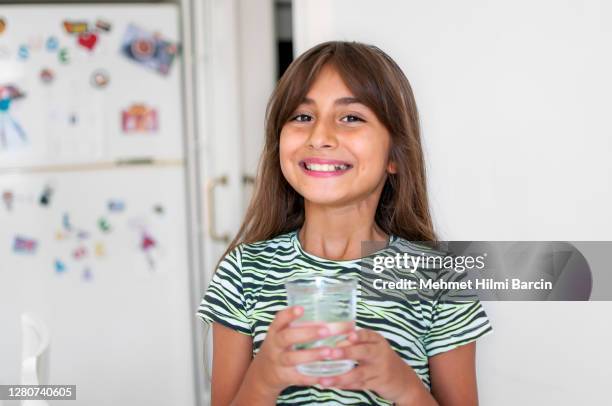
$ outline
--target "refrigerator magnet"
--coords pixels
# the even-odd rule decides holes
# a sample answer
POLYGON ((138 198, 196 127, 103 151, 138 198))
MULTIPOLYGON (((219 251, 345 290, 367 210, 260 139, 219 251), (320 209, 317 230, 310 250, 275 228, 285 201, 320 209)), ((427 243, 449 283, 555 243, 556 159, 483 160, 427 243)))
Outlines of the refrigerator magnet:
POLYGON ((54 79, 54 73, 51 69, 47 68, 45 68, 41 70, 40 74, 40 78, 43 83, 48 84, 52 83, 54 79))
POLYGON ((69 49, 65 47, 64 47, 60 49, 58 53, 58 58, 59 62, 63 64, 67 64, 70 62, 70 58, 69 49))
POLYGON ((105 247, 103 243, 101 242, 96 242, 94 250, 96 258, 97 257, 104 257, 106 253, 105 247))
POLYGON ((3 34, 6 29, 7 23, 6 24, 6 19, 4 17, 0 17, 0 35, 3 34))
POLYGON ((68 213, 64 213, 62 219, 62 224, 65 230, 68 231, 72 231, 72 225, 70 220, 70 216, 68 213))
POLYGON ((87 22, 83 21, 76 21, 64 20, 63 22, 63 26, 67 34, 80 34, 88 31, 88 26, 87 22))
POLYGON ((90 79, 90 82, 93 87, 101 89, 106 88, 110 81, 110 78, 108 74, 105 70, 100 69, 93 72, 90 79))
POLYGON ((28 41, 28 45, 30 50, 37 51, 41 49, 42 47, 43 42, 43 38, 40 34, 30 35, 28 41))
POLYGON ((14 253, 27 254, 35 254, 38 243, 35 239, 25 237, 21 236, 14 236, 13 249, 14 253))
POLYGON ((73 257, 75 260, 79 260, 83 258, 87 255, 87 251, 86 247, 82 246, 78 246, 73 252, 73 257))
POLYGON ((23 44, 19 46, 18 51, 18 58, 21 60, 27 60, 29 56, 29 49, 27 45, 23 44))
POLYGON ((100 30, 98 31, 110 32, 111 30, 111 24, 107 21, 99 19, 98 19, 95 24, 96 29, 100 30))
POLYGON ((58 259, 56 259, 54 263, 54 266, 56 273, 62 273, 66 271, 66 266, 64 262, 58 259))
POLYGON ((19 89, 13 86, 0 86, 0 148, 8 149, 15 145, 24 145, 28 143, 28 140, 25 132, 17 120, 15 120, 10 111, 12 103, 14 100, 22 98, 25 95, 19 89), (19 139, 19 144, 14 143, 13 139, 19 139))
POLYGON ((141 244, 141 249, 146 252, 152 249, 156 246, 156 242, 153 237, 149 234, 145 232, 142 233, 141 244))
POLYGON ((133 61, 164 75, 168 74, 177 52, 177 46, 169 41, 162 38, 160 34, 148 32, 132 24, 127 27, 122 40, 121 51, 124 56, 133 61))
POLYGON ((110 224, 106 218, 102 217, 98 220, 98 226, 101 231, 105 233, 107 233, 111 231, 111 227, 110 224))
POLYGON ((121 128, 124 133, 150 133, 158 130, 158 115, 157 110, 144 104, 132 104, 129 108, 122 111, 121 114, 121 128))
POLYGON ((98 35, 94 32, 85 32, 80 34, 79 33, 77 43, 82 47, 86 48, 87 50, 92 51, 95 47, 98 41, 98 35))
POLYGON ((125 207, 125 203, 123 201, 119 200, 109 200, 108 203, 108 207, 109 211, 114 212, 120 212, 124 211, 125 207))
POLYGON ((59 42, 56 36, 51 36, 47 38, 45 45, 46 49, 51 52, 55 52, 58 48, 59 46, 59 42))
POLYGON ((159 215, 163 215, 165 211, 163 206, 160 204, 156 204, 153 209, 155 213, 159 215))
POLYGON ((46 185, 43 190, 39 199, 39 202, 41 206, 45 206, 45 207, 50 205, 52 196, 54 191, 52 187, 50 185, 46 185))
POLYGON ((85 267, 87 268, 83 269, 82 278, 86 281, 91 281, 93 277, 93 275, 91 270, 89 267, 85 267))
POLYGON ((13 191, 5 190, 2 195, 2 199, 6 208, 7 211, 11 211, 13 207, 14 197, 13 191))

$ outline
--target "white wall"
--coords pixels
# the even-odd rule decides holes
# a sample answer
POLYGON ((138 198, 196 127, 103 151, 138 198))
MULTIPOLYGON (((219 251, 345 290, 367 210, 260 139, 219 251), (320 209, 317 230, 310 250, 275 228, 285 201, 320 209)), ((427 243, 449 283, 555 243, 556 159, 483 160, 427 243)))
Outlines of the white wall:
MULTIPOLYGON (((612 54, 608 51, 612 38, 612 3, 578 0, 556 2, 552 0, 500 2, 475 1, 442 1, 294 0, 294 42, 297 55, 325 40, 355 40, 378 45, 398 62, 410 80, 419 107, 434 221, 443 240, 612 240, 612 159, 612 123, 609 118, 609 96, 612 92, 612 54)), ((607 386, 612 375, 609 368, 598 367, 612 363, 610 316, 612 303, 484 302, 496 333, 480 340, 478 351, 479 391, 482 405, 549 404, 602 404, 607 398, 607 386)))

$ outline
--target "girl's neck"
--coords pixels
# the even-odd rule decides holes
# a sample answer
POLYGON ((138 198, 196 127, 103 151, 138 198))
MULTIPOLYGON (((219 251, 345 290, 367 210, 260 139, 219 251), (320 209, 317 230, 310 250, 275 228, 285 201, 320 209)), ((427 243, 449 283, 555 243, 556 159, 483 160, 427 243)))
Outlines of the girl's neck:
POLYGON ((305 202, 305 220, 298 234, 301 246, 307 252, 320 257, 335 260, 348 260, 362 258, 362 241, 378 241, 387 242, 389 237, 374 221, 375 209, 362 207, 338 208, 332 208, 309 204, 305 202))

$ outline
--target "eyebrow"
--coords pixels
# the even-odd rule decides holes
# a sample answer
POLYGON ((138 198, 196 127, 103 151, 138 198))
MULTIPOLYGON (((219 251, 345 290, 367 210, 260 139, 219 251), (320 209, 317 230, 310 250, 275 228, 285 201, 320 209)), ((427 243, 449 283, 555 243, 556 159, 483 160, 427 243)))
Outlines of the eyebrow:
MULTIPOLYGON (((335 100, 334 104, 337 105, 346 105, 358 103, 360 104, 364 104, 361 100, 355 97, 343 97, 335 100)), ((305 97, 302 102, 304 104, 308 104, 310 105, 315 104, 314 100, 307 97, 305 97)))

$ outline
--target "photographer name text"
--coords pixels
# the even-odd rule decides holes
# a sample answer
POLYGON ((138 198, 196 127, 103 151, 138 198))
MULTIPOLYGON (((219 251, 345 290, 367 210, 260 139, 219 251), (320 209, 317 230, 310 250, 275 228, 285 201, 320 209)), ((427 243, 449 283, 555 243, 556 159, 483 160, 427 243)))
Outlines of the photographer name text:
POLYGON ((537 281, 525 281, 518 278, 509 278, 499 281, 492 279, 483 278, 483 279, 460 281, 450 281, 426 279, 415 280, 411 279, 401 279, 394 281, 390 281, 376 278, 373 282, 373 287, 377 289, 410 290, 450 289, 455 290, 469 290, 473 289, 494 290, 552 290, 553 286, 552 282, 541 279, 537 281))

